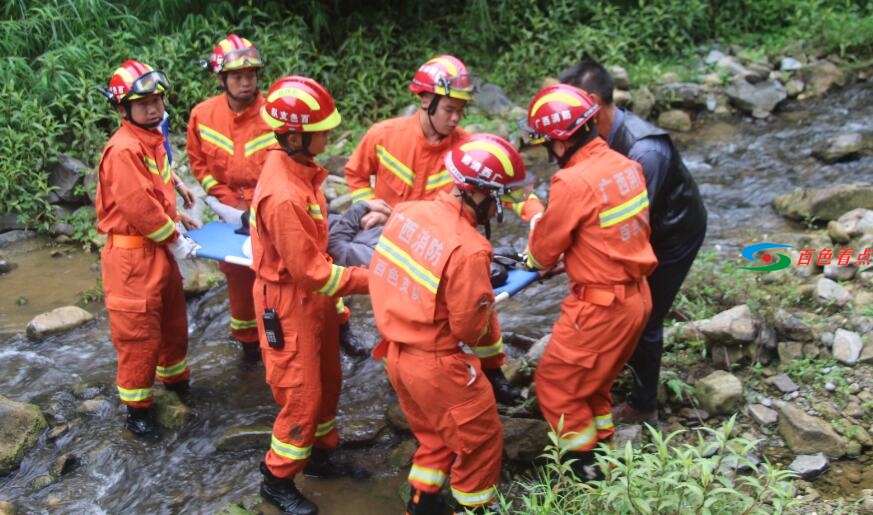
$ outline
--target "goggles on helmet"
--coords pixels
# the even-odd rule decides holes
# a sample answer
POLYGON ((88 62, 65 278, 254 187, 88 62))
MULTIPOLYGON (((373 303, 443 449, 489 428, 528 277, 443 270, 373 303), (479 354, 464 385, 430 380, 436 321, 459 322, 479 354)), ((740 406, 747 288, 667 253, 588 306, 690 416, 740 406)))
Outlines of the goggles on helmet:
POLYGON ((170 88, 169 82, 165 74, 159 70, 154 70, 142 75, 131 84, 130 89, 119 101, 122 102, 142 97, 143 96, 155 93, 162 93, 170 88))
POLYGON ((263 63, 259 51, 253 47, 229 51, 225 54, 221 63, 221 71, 227 71, 253 67, 262 67, 263 63))
POLYGON ((540 145, 552 140, 549 136, 535 131, 529 124, 526 116, 518 120, 517 125, 522 134, 527 136, 526 140, 522 142, 526 145, 540 145))
POLYGON ((479 83, 477 75, 472 74, 464 74, 451 77, 440 77, 435 80, 435 91, 437 94, 465 100, 470 100, 473 94, 477 92, 479 83))

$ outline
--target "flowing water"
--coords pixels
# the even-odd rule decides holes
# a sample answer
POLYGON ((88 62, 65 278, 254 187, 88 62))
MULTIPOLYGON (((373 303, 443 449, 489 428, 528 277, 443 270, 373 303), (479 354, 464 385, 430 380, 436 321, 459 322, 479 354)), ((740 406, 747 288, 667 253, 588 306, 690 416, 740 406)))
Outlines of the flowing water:
MULTIPOLYGON (((19 513, 214 513, 232 501, 256 502, 262 450, 217 451, 216 439, 230 427, 271 422, 277 409, 264 382, 263 366, 242 365, 238 350, 227 340, 228 313, 223 287, 189 301, 190 353, 193 381, 190 405, 195 416, 183 429, 165 432, 162 442, 147 445, 126 435, 122 428, 123 412, 114 395, 115 356, 102 306, 89 306, 98 318, 80 329, 34 343, 21 334, 30 317, 57 306, 74 303, 97 282, 96 256, 64 247, 61 255, 39 238, 0 252, 19 267, 0 278, 0 395, 40 405, 52 427, 67 426, 66 432, 51 440, 44 434, 16 471, 0 479, 0 500, 14 500, 19 513), (31 483, 48 472, 57 458, 67 452, 76 457, 76 466, 52 484, 38 490, 31 483), (83 399, 106 398, 107 402, 94 414, 76 412, 83 399)), ((847 132, 873 133, 873 84, 835 92, 817 103, 791 103, 770 120, 698 120, 694 132, 676 137, 684 158, 699 184, 709 211, 709 230, 704 248, 718 247, 732 260, 743 247, 778 232, 799 228, 776 215, 769 206, 773 197, 802 188, 826 187, 838 183, 873 182, 873 156, 827 166, 811 157, 811 150, 831 135, 847 132)), ((342 437, 361 431, 375 435, 367 446, 343 447, 341 453, 374 471, 374 478, 363 482, 300 480, 300 488, 318 504, 325 515, 402 513, 403 504, 399 492, 407 470, 388 465, 390 455, 401 439, 383 425, 383 414, 394 399, 380 365, 369 360, 355 361, 344 357, 344 386, 338 419, 342 437)), ((566 278, 560 276, 532 286, 500 306, 503 330, 536 338, 548 333, 566 289, 566 278)), ((355 331, 371 342, 377 339, 365 297, 351 300, 355 331)), ((495 243, 523 248, 525 228, 510 216, 508 222, 495 228, 495 243)), ((553 169, 543 154, 532 152, 527 157, 532 169, 544 180, 553 169)), ((275 513, 268 505, 259 505, 265 513, 275 513)), ((545 179, 537 191, 545 193, 545 179)), ((509 348, 510 356, 522 350, 509 348)))

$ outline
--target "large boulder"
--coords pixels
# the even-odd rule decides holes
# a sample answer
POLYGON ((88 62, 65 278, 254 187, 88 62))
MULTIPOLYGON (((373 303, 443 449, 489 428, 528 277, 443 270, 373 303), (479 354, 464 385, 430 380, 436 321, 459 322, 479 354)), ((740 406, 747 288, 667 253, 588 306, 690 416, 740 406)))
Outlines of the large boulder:
POLYGON ((844 87, 846 80, 845 75, 839 67, 830 61, 823 60, 808 64, 803 71, 803 78, 809 86, 808 90, 811 95, 821 95, 825 93, 834 86, 844 87))
POLYGON ((57 160, 49 166, 49 174, 48 185, 53 188, 48 195, 48 200, 53 203, 62 202, 77 204, 81 204, 89 201, 88 196, 82 191, 77 191, 77 186, 83 183, 83 179, 89 171, 89 168, 83 163, 77 159, 66 155, 61 155, 57 160))
POLYGON ((813 156, 826 163, 832 163, 851 160, 857 157, 870 146, 861 133, 846 133, 836 135, 829 138, 813 150, 813 156))
POLYGON ((775 108, 781 102, 786 99, 788 95, 783 85, 778 81, 765 81, 753 84, 743 79, 737 79, 725 89, 726 95, 730 98, 733 105, 756 118, 766 118, 775 108))
POLYGON ((16 469, 19 465, 26 451, 35 444, 41 432, 47 427, 47 423, 39 407, 35 405, 17 402, 0 395, 0 476, 5 475, 16 469))
POLYGON ((541 455, 549 443, 549 427, 545 420, 501 417, 504 434, 504 452, 508 459, 515 461, 526 462, 532 461, 541 455))
POLYGON ((55 309, 49 312, 38 315, 29 322, 26 328, 27 335, 32 338, 39 340, 44 338, 49 335, 69 330, 78 327, 87 322, 93 319, 93 315, 83 309, 76 306, 63 306, 55 309))
POLYGON ((696 327, 704 336, 708 344, 731 345, 740 345, 755 341, 758 334, 758 323, 752 314, 750 308, 746 305, 740 305, 717 314, 711 318, 697 322, 696 327))
POLYGON ((873 209, 873 185, 866 183, 842 184, 828 188, 803 190, 777 197, 773 200, 773 207, 780 215, 799 220, 812 220, 825 221, 836 220, 849 211, 859 208, 873 209))
POLYGON ((846 454, 846 440, 835 432, 827 422, 819 418, 809 415, 802 410, 788 403, 778 403, 777 408, 780 413, 778 428, 780 433, 792 451, 798 454, 813 454, 821 452, 827 456, 837 458, 846 454))
POLYGON ((721 370, 717 370, 698 381, 695 387, 695 394, 702 408, 712 415, 733 413, 740 405, 743 399, 743 386, 738 378, 727 372, 721 370))

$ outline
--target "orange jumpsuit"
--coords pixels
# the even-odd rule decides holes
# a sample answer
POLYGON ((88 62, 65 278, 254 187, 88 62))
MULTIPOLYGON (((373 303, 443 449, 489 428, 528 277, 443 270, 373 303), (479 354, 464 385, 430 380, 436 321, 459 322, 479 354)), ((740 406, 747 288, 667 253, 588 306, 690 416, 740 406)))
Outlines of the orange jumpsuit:
POLYGON ((419 113, 410 116, 395 118, 377 123, 368 130, 345 166, 346 179, 354 202, 378 198, 393 206, 403 201, 433 199, 441 191, 450 191, 452 186, 451 177, 443 164, 443 155, 455 144, 470 135, 461 128, 454 129, 451 134, 436 144, 428 142, 419 122, 419 113), (375 178, 375 186, 371 188, 371 176, 375 178))
POLYGON ((190 372, 186 359, 188 343, 186 304, 179 269, 167 244, 179 237, 174 224, 178 219, 173 181, 161 132, 142 129, 123 119, 121 128, 108 140, 100 162, 96 201, 97 231, 108 235, 107 243, 101 252, 103 289, 113 343, 118 355, 117 386, 121 402, 132 407, 149 407, 152 401, 152 388, 156 374, 160 381, 170 384, 188 379, 190 372))
POLYGON ((599 136, 576 152, 551 181, 548 206, 530 235, 529 264, 542 270, 555 266, 563 253, 566 271, 571 280, 571 293, 564 300, 549 343, 535 373, 537 397, 545 419, 556 429, 562 415, 564 422, 560 445, 570 451, 588 451, 595 447, 598 441, 607 440, 615 433, 611 415, 611 385, 633 351, 651 310, 651 299, 646 277, 658 263, 649 243, 648 200, 645 181, 640 165, 609 149, 599 136))
MULTIPOLYGON (((247 210, 269 147, 275 147, 276 143, 272 130, 260 117, 260 110, 265 101, 260 92, 257 100, 243 112, 237 113, 231 111, 225 94, 215 96, 196 105, 191 112, 187 132, 187 149, 192 172, 207 193, 218 198, 224 204, 243 210, 247 210)), ((243 343, 257 343, 258 339, 252 294, 254 274, 250 268, 221 262, 220 268, 226 277, 231 316, 230 326, 232 337, 243 343)))
POLYGON ((460 200, 443 191, 436 200, 401 203, 394 210, 386 224, 370 265, 370 291, 375 321, 387 344, 387 373, 419 445, 408 480, 415 489, 430 493, 439 492, 450 473, 453 496, 465 507, 485 505, 494 498, 500 478, 503 433, 490 383, 483 375, 479 359, 462 351, 458 342, 466 342, 477 355, 491 355, 501 350, 502 346, 489 271, 492 254, 489 242, 475 230, 475 219, 462 209, 460 200))
POLYGON ((276 477, 292 478, 303 468, 314 446, 329 448, 338 446, 338 435, 335 427, 337 406, 341 387, 341 374, 336 296, 367 292, 367 269, 360 267, 343 267, 335 265, 327 252, 328 230, 326 201, 320 187, 329 172, 318 165, 306 166, 291 159, 283 150, 269 151, 253 201, 251 225, 253 260, 252 267, 256 275, 253 292, 267 381, 277 402, 281 407, 273 427, 271 447, 264 461, 276 477), (284 348, 278 351, 267 344, 262 317, 267 307, 277 311, 284 337, 284 348))

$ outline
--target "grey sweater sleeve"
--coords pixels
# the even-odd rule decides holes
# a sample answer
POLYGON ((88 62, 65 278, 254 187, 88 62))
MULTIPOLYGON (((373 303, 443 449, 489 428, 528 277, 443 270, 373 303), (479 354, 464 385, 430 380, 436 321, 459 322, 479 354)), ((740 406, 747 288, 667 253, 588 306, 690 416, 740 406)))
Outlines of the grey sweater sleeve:
POLYGON ((381 227, 370 229, 365 231, 361 229, 360 222, 361 218, 369 212, 369 207, 366 202, 360 202, 355 204, 343 214, 329 214, 329 229, 328 252, 332 257, 337 265, 346 266, 368 266, 375 246, 381 233, 381 227))

